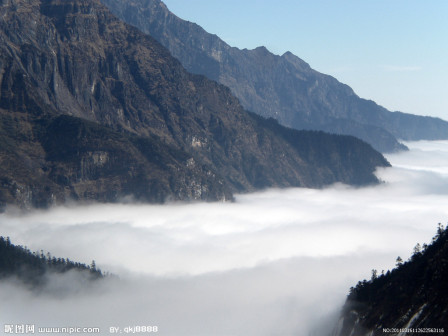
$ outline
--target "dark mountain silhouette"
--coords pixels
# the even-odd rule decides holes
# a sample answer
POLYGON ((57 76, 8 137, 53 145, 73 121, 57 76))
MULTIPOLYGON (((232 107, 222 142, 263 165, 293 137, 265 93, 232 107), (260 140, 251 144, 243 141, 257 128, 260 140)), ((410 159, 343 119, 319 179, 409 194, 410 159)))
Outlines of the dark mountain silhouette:
POLYGON ((364 280, 351 289, 335 336, 393 335, 444 335, 448 328, 448 231, 439 224, 438 232, 430 245, 416 245, 413 256, 404 264, 399 256, 397 260, 397 267, 383 275, 377 275, 374 269, 371 281, 364 280), (403 331, 407 328, 411 330, 407 333, 403 331), (398 329, 403 329, 402 334, 398 329))
POLYGON ((229 87, 234 95, 240 100, 244 108, 266 117, 273 117, 286 126, 298 129, 314 129, 356 136, 366 141, 379 151, 390 152, 405 149, 396 139, 411 140, 432 139, 448 139, 448 123, 438 118, 425 117, 397 112, 391 112, 371 101, 359 98, 350 87, 339 82, 335 78, 315 71, 305 62, 289 52, 281 56, 274 55, 264 47, 248 50, 231 47, 215 35, 210 34, 196 24, 182 20, 170 12, 161 0, 102 0, 118 17, 151 35, 168 48, 173 55, 180 60, 187 70, 198 74, 202 74, 229 87))
POLYGON ((336 182, 358 185, 378 182, 373 173, 376 167, 389 165, 387 161, 367 144, 354 138, 311 132, 294 131, 278 125, 274 120, 265 120, 244 110, 228 88, 199 75, 192 75, 161 45, 151 37, 122 22, 97 0, 0 0, 0 9, 0 203, 24 206, 45 206, 71 199, 82 201, 115 201, 128 197, 143 201, 162 202, 169 200, 230 200, 233 192, 245 192, 268 187, 319 187, 336 182))
POLYGON ((63 258, 56 258, 49 253, 44 254, 43 250, 40 252, 32 252, 28 249, 24 247, 12 244, 9 237, 5 238, 0 235, 0 281, 9 278, 13 278, 35 289, 45 285, 49 275, 65 273, 69 271, 75 271, 82 272, 86 279, 94 280, 103 278, 104 274, 97 268, 94 261, 89 265, 73 261, 63 258))

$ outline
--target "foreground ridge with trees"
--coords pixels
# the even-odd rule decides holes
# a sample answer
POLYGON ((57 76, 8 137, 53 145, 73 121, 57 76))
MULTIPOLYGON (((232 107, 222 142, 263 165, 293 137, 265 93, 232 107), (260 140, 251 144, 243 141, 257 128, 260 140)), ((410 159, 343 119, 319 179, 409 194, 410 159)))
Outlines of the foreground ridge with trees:
POLYGON ((405 263, 399 255, 396 261, 396 268, 380 275, 376 270, 372 270, 372 279, 360 281, 356 286, 351 288, 336 331, 333 335, 338 336, 351 335, 355 336, 374 335, 443 335, 448 326, 448 230, 439 223, 436 234, 433 238, 431 244, 415 245, 412 256, 405 263))
POLYGON ((106 277, 102 271, 96 267, 95 261, 92 261, 91 265, 72 261, 67 258, 57 258, 49 253, 45 254, 43 250, 39 252, 31 252, 28 248, 18 245, 12 244, 9 237, 0 236, 0 280, 7 278, 14 277, 24 283, 33 287, 38 287, 45 284, 47 279, 45 275, 52 274, 61 274, 70 271, 76 271, 83 272, 88 280, 94 280, 106 277))

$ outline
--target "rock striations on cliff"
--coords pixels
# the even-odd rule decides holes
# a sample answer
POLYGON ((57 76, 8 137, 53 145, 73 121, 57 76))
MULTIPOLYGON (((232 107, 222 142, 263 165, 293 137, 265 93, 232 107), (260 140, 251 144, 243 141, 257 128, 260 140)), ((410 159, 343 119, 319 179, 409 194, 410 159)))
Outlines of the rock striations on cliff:
POLYGON ((282 124, 292 128, 322 130, 334 133, 353 135, 366 141, 379 151, 391 152, 407 148, 396 140, 448 139, 448 123, 440 119, 389 111, 372 101, 359 98, 349 86, 342 84, 332 77, 313 70, 306 62, 289 52, 281 56, 274 55, 264 47, 248 50, 231 47, 215 35, 210 34, 196 24, 182 20, 169 11, 161 0, 102 0, 115 14, 127 22, 150 34, 170 50, 173 55, 180 60, 187 70, 198 74, 202 74, 229 87, 245 109, 267 117, 275 118, 282 124))
POLYGON ((127 198, 151 202, 164 202, 168 200, 231 200, 234 192, 246 192, 269 187, 318 187, 337 182, 358 185, 378 182, 374 174, 375 167, 389 165, 383 156, 358 139, 315 132, 299 132, 280 126, 273 120, 266 120, 245 111, 228 88, 202 76, 188 73, 166 49, 151 37, 122 22, 97 0, 0 0, 0 203, 29 207, 44 206, 69 200, 88 201, 115 201, 127 198))

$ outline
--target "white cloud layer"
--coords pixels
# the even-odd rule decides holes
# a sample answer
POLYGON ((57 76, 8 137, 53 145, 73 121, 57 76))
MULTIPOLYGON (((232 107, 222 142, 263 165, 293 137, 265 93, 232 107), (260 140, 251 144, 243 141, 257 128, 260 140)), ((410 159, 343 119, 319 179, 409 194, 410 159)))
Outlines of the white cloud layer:
POLYGON ((0 285, 0 323, 35 324, 39 326, 100 326, 104 334, 109 334, 109 326, 125 327, 129 325, 158 325, 160 335, 262 335, 324 335, 323 329, 331 327, 350 287, 360 280, 370 277, 371 269, 386 270, 393 267, 397 256, 409 257, 414 245, 430 241, 438 222, 446 222, 448 218, 448 142, 406 143, 412 151, 387 156, 394 168, 378 170, 378 176, 386 182, 379 186, 357 189, 339 185, 322 190, 299 189, 275 190, 239 196, 234 204, 176 204, 161 206, 137 205, 100 205, 64 207, 24 214, 11 210, 0 216, 0 234, 11 237, 12 243, 26 245, 32 250, 45 249, 54 255, 88 263, 94 258, 99 267, 119 275, 120 279, 111 279, 80 290, 74 274, 54 278, 45 292, 38 294, 28 292, 12 281, 0 285))

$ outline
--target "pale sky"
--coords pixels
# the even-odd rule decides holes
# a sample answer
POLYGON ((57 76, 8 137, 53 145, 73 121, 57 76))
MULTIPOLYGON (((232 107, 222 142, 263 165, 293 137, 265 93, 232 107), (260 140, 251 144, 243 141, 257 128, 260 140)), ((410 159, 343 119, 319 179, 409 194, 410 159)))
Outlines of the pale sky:
POLYGON ((444 0, 311 0, 307 1, 295 0, 163 0, 170 10, 183 19, 197 23, 209 32, 217 35, 232 46, 251 49, 263 45, 277 55, 290 51, 308 63, 316 70, 334 76, 340 81, 351 86, 360 97, 373 100, 390 110, 441 117, 448 120, 448 1, 444 0))

